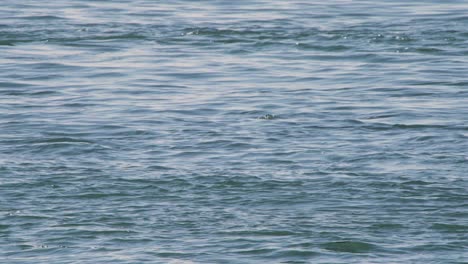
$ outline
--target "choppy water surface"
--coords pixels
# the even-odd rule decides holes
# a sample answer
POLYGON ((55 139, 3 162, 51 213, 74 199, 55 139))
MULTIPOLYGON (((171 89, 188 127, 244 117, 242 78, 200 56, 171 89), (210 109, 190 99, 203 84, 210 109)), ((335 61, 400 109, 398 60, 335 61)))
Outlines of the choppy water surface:
POLYGON ((468 58, 468 4, 464 1, 312 1, 217 1, 81 0, 49 1, 5 0, 0 8, 0 255, 1 263, 414 263, 466 263, 468 259, 468 58))

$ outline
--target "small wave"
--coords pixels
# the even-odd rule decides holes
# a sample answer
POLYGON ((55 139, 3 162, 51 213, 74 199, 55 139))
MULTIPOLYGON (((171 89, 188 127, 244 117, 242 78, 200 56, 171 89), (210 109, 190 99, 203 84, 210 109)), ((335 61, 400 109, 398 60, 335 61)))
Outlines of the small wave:
POLYGON ((451 233, 464 233, 468 232, 468 225, 453 224, 441 223, 436 223, 432 225, 432 229, 437 230, 442 232, 451 233))
POLYGON ((264 115, 258 118, 258 119, 269 120, 277 119, 278 117, 278 116, 271 114, 267 114, 265 115, 264 115))
POLYGON ((37 16, 27 16, 17 17, 17 19, 28 20, 66 20, 66 18, 58 16, 48 15, 39 15, 37 16))
POLYGON ((76 138, 66 137, 58 137, 56 138, 44 138, 33 140, 30 142, 33 144, 40 144, 59 143, 82 143, 93 144, 94 142, 89 140, 76 138))
POLYGON ((282 250, 274 254, 274 257, 277 258, 286 258, 301 259, 313 257, 320 255, 320 253, 314 251, 308 250, 302 250, 292 249, 290 250, 282 250))
POLYGON ((173 170, 173 168, 165 166, 157 165, 153 165, 146 167, 151 170, 162 171, 173 170))
POLYGON ((365 253, 370 252, 376 249, 376 246, 372 244, 363 242, 355 241, 338 241, 336 242, 331 242, 323 244, 322 243, 322 248, 329 250, 338 252, 359 253, 365 253))
POLYGON ((243 231, 231 231, 221 232, 225 235, 233 236, 237 236, 239 235, 251 237, 264 236, 278 237, 285 236, 292 236, 297 234, 295 232, 278 230, 245 230, 243 231))
MULTIPOLYGON (((34 86, 34 85, 26 83, 18 82, 0 82, 0 88, 21 88, 30 87, 34 86)), ((0 90, 0 92, 18 92, 16 91, 0 90)))
POLYGON ((313 50, 329 52, 340 52, 347 51, 351 49, 351 47, 343 45, 325 45, 327 46, 322 45, 310 44, 298 42, 296 42, 296 45, 299 49, 304 50, 313 50))
POLYGON ((14 46, 15 42, 12 40, 0 40, 0 46, 14 46))
POLYGON ((240 250, 232 252, 233 253, 244 255, 256 255, 267 254, 271 253, 275 251, 275 249, 269 248, 259 248, 261 249, 256 249, 240 250))

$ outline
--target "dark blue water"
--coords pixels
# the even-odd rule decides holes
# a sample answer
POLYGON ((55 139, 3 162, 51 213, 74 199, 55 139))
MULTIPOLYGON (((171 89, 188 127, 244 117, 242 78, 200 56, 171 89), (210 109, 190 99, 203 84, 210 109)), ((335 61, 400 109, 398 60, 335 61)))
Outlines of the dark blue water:
POLYGON ((301 1, 230 1, 70 0, 62 1, 4 0, 0 8, 0 263, 468 263, 468 4, 464 1, 301 1))

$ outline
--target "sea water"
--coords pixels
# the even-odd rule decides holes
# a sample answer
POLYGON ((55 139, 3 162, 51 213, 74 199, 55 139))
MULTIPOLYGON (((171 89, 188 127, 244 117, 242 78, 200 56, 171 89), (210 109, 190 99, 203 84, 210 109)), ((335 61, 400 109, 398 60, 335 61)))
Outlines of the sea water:
POLYGON ((3 0, 0 9, 0 263, 468 263, 468 5, 466 1, 341 0, 323 1, 227 0, 115 1, 67 0, 61 1, 3 0))

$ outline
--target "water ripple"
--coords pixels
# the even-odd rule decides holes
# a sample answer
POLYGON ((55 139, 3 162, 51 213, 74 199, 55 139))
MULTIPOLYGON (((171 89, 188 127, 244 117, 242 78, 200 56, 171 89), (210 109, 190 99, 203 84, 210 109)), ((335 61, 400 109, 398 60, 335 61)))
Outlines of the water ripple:
POLYGON ((362 0, 354 1, 208 1, 112 1, 69 0, 59 3, 5 1, 0 10, 0 163, 0 235, 5 262, 14 263, 240 263, 264 262, 305 263, 461 263, 466 260, 468 154, 466 44, 468 37, 466 7, 461 1, 425 1, 413 3, 395 0, 376 3, 362 0))

